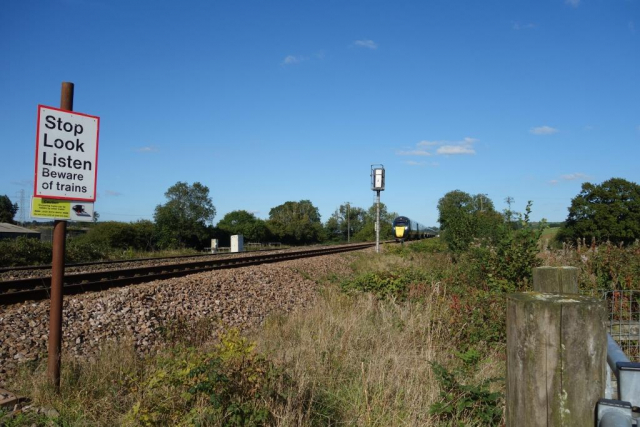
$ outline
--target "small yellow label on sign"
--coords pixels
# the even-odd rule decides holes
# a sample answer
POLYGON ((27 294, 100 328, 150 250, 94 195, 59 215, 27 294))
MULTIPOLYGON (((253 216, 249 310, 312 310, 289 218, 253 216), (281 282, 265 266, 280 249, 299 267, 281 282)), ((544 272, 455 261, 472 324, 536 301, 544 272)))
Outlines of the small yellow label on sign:
POLYGON ((46 218, 71 219, 71 202, 66 201, 38 198, 34 197, 32 203, 32 209, 31 216, 37 218, 46 218))

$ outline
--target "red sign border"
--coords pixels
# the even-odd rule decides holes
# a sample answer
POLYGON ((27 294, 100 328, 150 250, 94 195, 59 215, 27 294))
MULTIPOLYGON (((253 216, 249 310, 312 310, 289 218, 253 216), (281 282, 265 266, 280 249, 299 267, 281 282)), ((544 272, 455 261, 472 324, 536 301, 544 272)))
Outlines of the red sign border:
POLYGON ((43 105, 39 104, 38 107, 36 139, 36 153, 35 160, 34 183, 34 197, 47 199, 64 200, 70 200, 90 202, 95 202, 97 194, 98 151, 99 143, 100 117, 86 114, 43 105), (59 197, 40 195, 37 194, 38 176, 38 163, 39 147, 40 125, 41 112, 43 108, 49 109, 66 113, 75 114, 81 116, 92 118, 97 120, 96 149, 94 184, 93 198, 79 199, 81 198, 59 197))

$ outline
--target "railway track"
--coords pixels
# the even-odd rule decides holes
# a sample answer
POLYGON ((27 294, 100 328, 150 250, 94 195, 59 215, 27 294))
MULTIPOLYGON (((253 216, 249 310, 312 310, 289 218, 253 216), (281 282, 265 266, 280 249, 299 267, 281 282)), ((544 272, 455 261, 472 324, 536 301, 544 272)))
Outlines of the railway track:
MULTIPOLYGON (((140 267, 65 275, 63 283, 65 295, 104 290, 115 287, 120 287, 157 280, 160 280, 219 269, 228 269, 295 259, 325 255, 364 249, 375 245, 375 243, 363 243, 297 251, 264 254, 235 258, 213 259, 207 260, 173 264, 140 267)), ((32 300, 40 300, 49 298, 51 277, 47 276, 13 280, 0 281, 0 305, 10 305, 32 300)))
MULTIPOLYGON (((194 258, 207 258, 212 257, 233 255, 233 253, 227 252, 219 252, 221 253, 210 254, 212 253, 200 254, 182 255, 162 257, 139 258, 105 261, 98 261, 79 263, 70 263, 66 264, 66 268, 74 268, 107 265, 113 265, 148 261, 157 262, 194 258)), ((0 267, 0 273, 19 271, 30 271, 51 269, 51 264, 43 264, 41 265, 5 267, 0 267)), ((264 249, 252 250, 248 252, 244 252, 242 254, 258 252, 270 252, 278 250, 284 250, 286 249, 270 248, 268 249, 264 249)))

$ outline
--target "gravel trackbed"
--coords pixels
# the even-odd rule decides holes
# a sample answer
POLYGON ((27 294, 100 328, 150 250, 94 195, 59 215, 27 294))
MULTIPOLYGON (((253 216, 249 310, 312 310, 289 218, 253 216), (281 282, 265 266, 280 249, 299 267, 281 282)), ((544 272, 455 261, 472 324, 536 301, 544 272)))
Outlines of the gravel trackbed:
MULTIPOLYGON (((88 356, 94 353, 107 342, 120 339, 132 340, 142 354, 150 351, 162 340, 162 331, 166 326, 176 322, 192 323, 202 319, 219 319, 220 328, 235 327, 246 329, 260 324, 272 312, 287 312, 310 306, 315 301, 317 284, 309 278, 321 278, 331 274, 342 276, 350 272, 349 264, 354 254, 336 254, 271 264, 202 273, 162 281, 158 281, 100 292, 69 296, 65 298, 63 312, 63 358, 88 356)), ((0 307, 0 387, 6 386, 7 381, 20 363, 46 358, 49 300, 0 307)))

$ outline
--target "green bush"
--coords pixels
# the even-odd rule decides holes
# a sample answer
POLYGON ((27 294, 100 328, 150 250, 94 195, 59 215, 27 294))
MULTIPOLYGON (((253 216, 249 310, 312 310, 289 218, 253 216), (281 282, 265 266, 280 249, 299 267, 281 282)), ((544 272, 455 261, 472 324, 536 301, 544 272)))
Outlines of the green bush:
POLYGON ((80 236, 75 239, 80 243, 98 248, 104 252, 108 252, 114 250, 122 251, 131 249, 141 251, 148 251, 156 249, 156 230, 154 225, 151 221, 145 220, 141 220, 133 223, 127 223, 111 221, 99 223, 92 227, 87 234, 80 236))
POLYGON ((433 286, 443 286, 446 290, 444 303, 450 306, 449 317, 433 320, 454 332, 465 349, 480 343, 492 345, 504 342, 506 333, 505 320, 506 299, 504 291, 509 287, 504 279, 499 280, 491 278, 491 257, 495 255, 486 247, 473 247, 468 252, 456 255, 457 261, 453 263, 451 253, 429 252, 412 252, 410 248, 417 244, 418 250, 437 251, 445 244, 432 239, 429 241, 413 243, 402 248, 396 245, 388 247, 401 254, 403 267, 394 266, 389 270, 378 271, 376 265, 372 266, 352 279, 341 282, 341 289, 346 292, 370 292, 381 298, 393 297, 398 300, 422 301, 430 294, 433 286))
POLYGON ((71 239, 67 241, 65 257, 66 261, 72 263, 80 263, 104 260, 105 259, 109 258, 110 252, 105 247, 99 246, 81 239, 71 239))
MULTIPOLYGON (((579 250, 572 249, 563 252, 559 259, 551 259, 551 263, 579 267, 579 283, 582 291, 589 293, 611 290, 640 290, 640 244, 636 243, 627 246, 607 243, 593 248, 583 248, 579 250)), ((550 254, 551 258, 556 258, 556 254, 550 254)))
POLYGON ((39 241, 41 240, 24 237, 20 237, 15 239, 0 240, 0 266, 5 267, 14 266, 29 265, 46 264, 51 262, 52 247, 50 243, 39 241))
POLYGON ((472 376, 471 370, 476 366, 479 359, 479 353, 471 350, 459 355, 465 364, 465 368, 449 371, 443 366, 435 362, 430 363, 440 387, 440 400, 431 405, 430 413, 442 421, 457 422, 470 421, 473 425, 492 426, 499 425, 502 419, 503 409, 503 395, 499 392, 491 392, 489 388, 490 384, 499 380, 494 378, 489 379, 476 384, 470 384, 463 382, 472 376))
POLYGON ((508 283, 517 285, 517 289, 524 289, 531 280, 533 268, 540 265, 542 261, 538 258, 539 250, 539 244, 540 238, 545 228, 544 224, 540 227, 536 228, 532 227, 530 222, 531 202, 526 205, 526 212, 521 222, 521 227, 515 230, 506 233, 496 246, 491 265, 491 275, 492 279, 500 279, 504 280, 508 283))
POLYGON ((401 270, 402 271, 366 273, 355 278, 341 283, 341 289, 346 292, 358 291, 361 292, 372 292, 380 298, 393 297, 402 300, 406 299, 409 295, 410 287, 411 284, 423 282, 426 278, 420 271, 411 269, 401 270))
POLYGON ((402 256, 407 256, 413 253, 426 253, 430 254, 441 253, 446 253, 448 249, 446 242, 439 238, 430 238, 412 242, 406 242, 403 244, 397 244, 385 245, 385 252, 391 254, 402 256))
POLYGON ((221 337, 220 343, 210 352, 187 351, 178 348, 166 357, 157 359, 157 364, 149 369, 142 378, 136 378, 134 386, 144 389, 143 399, 135 402, 125 418, 128 422, 143 426, 160 425, 217 425, 227 427, 249 427, 267 425, 273 418, 266 402, 279 398, 275 390, 275 381, 279 375, 267 359, 254 351, 254 345, 241 336, 237 330, 233 330, 221 337))
POLYGON ((634 290, 640 289, 640 245, 636 244, 627 247, 605 244, 598 247, 598 252, 586 257, 585 267, 589 273, 596 278, 598 289, 603 290, 617 290, 621 289, 634 290))
MULTIPOLYGON (((50 264, 52 257, 52 245, 48 242, 43 242, 37 239, 21 237, 14 240, 4 240, 0 241, 0 266, 3 267, 33 265, 50 264)), ((65 261, 71 263, 77 263, 95 261, 108 258, 109 253, 105 248, 87 242, 79 238, 74 239, 69 239, 66 244, 65 261)))
POLYGON ((478 245, 470 247, 468 251, 457 258, 461 260, 465 260, 470 271, 475 271, 485 284, 484 289, 504 293, 527 289, 531 282, 533 268, 541 265, 542 261, 539 257, 539 241, 544 229, 544 224, 540 227, 533 227, 530 222, 531 202, 526 206, 526 212, 519 225, 516 229, 506 228, 502 238, 494 246, 484 246, 478 245))

